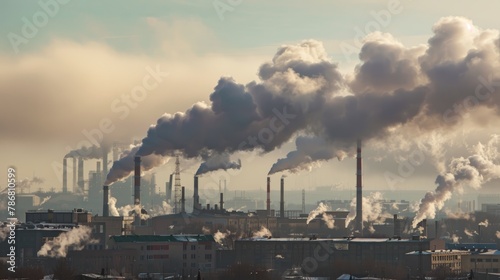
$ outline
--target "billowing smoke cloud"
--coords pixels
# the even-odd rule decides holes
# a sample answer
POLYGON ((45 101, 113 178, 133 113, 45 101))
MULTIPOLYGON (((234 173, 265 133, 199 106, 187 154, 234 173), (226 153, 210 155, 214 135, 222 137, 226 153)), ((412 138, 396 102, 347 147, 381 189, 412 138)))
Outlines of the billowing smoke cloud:
POLYGON ((173 207, 165 201, 162 201, 162 205, 156 205, 148 211, 150 217, 155 217, 155 216, 172 214, 173 212, 173 207))
POLYGON ((487 218, 485 221, 481 222, 478 224, 479 226, 488 227, 489 226, 489 222, 487 218))
POLYGON ((85 245, 98 243, 98 240, 91 238, 92 228, 85 226, 80 226, 74 228, 67 232, 62 233, 56 238, 52 240, 47 241, 41 248, 37 253, 37 256, 43 256, 59 258, 60 257, 66 257, 67 253, 69 249, 74 250, 82 250, 85 246, 85 245))
POLYGON ((85 159, 98 159, 102 157, 103 156, 103 152, 101 147, 96 146, 92 146, 88 147, 83 146, 81 148, 73 150, 69 152, 65 155, 65 158, 76 158, 81 157, 85 159))
POLYGON ((464 186, 469 186, 475 189, 479 189, 483 183, 487 182, 493 179, 500 178, 500 165, 497 164, 499 154, 497 148, 499 141, 499 137, 495 135, 491 139, 486 146, 480 143, 473 147, 474 154, 466 158, 462 157, 453 159, 448 167, 448 172, 437 177, 436 181, 437 187, 435 191, 426 193, 425 197, 420 201, 419 209, 412 223, 414 228, 421 221, 426 218, 435 218, 436 212, 444 207, 444 203, 451 198, 452 194, 457 191, 462 191, 464 186))
POLYGON ((203 226, 202 229, 203 234, 205 234, 206 235, 211 233, 211 230, 207 227, 203 226))
MULTIPOLYGON (((108 174, 104 185, 109 185, 119 180, 126 178, 134 168, 134 156, 140 146, 136 145, 132 145, 129 150, 123 152, 120 159, 114 162, 112 168, 108 174)), ((160 166, 169 161, 170 157, 164 157, 160 155, 150 154, 151 155, 141 157, 141 172, 149 170, 156 166, 160 166)))
MULTIPOLYGON (((498 115, 500 100, 496 80, 500 78, 499 32, 495 30, 481 30, 474 26, 470 20, 457 17, 448 17, 440 20, 433 27, 434 34, 424 46, 406 47, 388 34, 375 33, 366 37, 359 56, 361 61, 352 75, 341 75, 335 63, 330 61, 321 43, 311 40, 279 48, 272 61, 262 65, 259 70, 259 80, 242 85, 229 78, 221 78, 210 97, 211 104, 197 103, 184 112, 163 115, 149 130, 142 143, 113 165, 108 180, 109 184, 128 175, 133 171, 133 157, 150 155, 169 156, 178 151, 188 158, 197 158, 205 151, 225 152, 229 153, 259 149, 265 153, 274 150, 293 137, 305 134, 308 140, 298 139, 297 150, 275 164, 270 172, 307 170, 316 162, 342 156, 352 150, 358 138, 367 143, 376 140, 383 140, 407 127, 418 128, 419 135, 439 130, 445 133, 460 122, 466 110, 490 109, 498 115), (315 150, 310 143, 324 141, 315 150), (454 104, 463 105, 461 110, 454 110, 454 104)), ((153 164, 143 170, 158 166, 153 164)))
POLYGON ((255 231, 251 234, 253 234, 253 238, 259 238, 268 237, 272 237, 272 234, 270 230, 263 226, 261 226, 259 231, 255 231))
POLYGON ((306 224, 308 224, 315 218, 319 215, 322 215, 322 220, 324 221, 328 228, 333 229, 334 227, 334 221, 333 216, 326 213, 326 212, 330 210, 328 205, 327 205, 322 202, 321 201, 317 208, 313 210, 310 212, 306 221, 306 224))
POLYGON ((204 161, 197 170, 196 175, 201 175, 205 173, 222 169, 224 170, 233 169, 241 169, 241 159, 236 162, 231 162, 229 153, 225 152, 223 153, 217 153, 205 156, 202 157, 204 161))
MULTIPOLYGON (((108 204, 109 208, 109 212, 111 216, 120 216, 129 217, 134 216, 139 213, 141 220, 146 220, 151 217, 148 213, 144 213, 141 207, 141 205, 133 205, 131 204, 120 207, 116 207, 117 199, 114 197, 109 196, 109 199, 108 204)), ((162 206, 164 206, 161 208, 163 208, 170 211, 171 213, 171 206, 169 205, 165 202, 162 206)), ((161 211, 166 211, 164 210, 159 210, 157 209, 156 215, 160 215, 161 211)))
MULTIPOLYGON (((378 192, 373 192, 368 195, 363 197, 362 201, 363 217, 363 222, 383 222, 387 219, 393 218, 391 214, 383 211, 383 204, 382 206, 383 197, 382 193, 378 192)), ((356 218, 356 198, 353 198, 350 204, 350 211, 346 219, 346 228, 350 222, 356 218)))
MULTIPOLYGON (((457 212, 453 212, 447 209, 445 211, 447 218, 454 219, 462 219, 475 221, 475 216, 471 213, 467 213, 460 210, 457 212)), ((418 211, 418 207, 417 210, 416 208, 414 212, 416 212, 418 211)))
POLYGON ((288 153, 286 157, 278 160, 271 168, 269 175, 282 171, 287 170, 293 173, 303 170, 309 171, 318 164, 319 161, 325 161, 335 157, 341 160, 347 156, 347 154, 342 148, 336 147, 331 143, 328 143, 324 138, 308 136, 300 136, 295 139, 296 150, 288 153))
POLYGON ((217 243, 222 244, 223 244, 223 240, 227 238, 231 233, 229 230, 226 230, 226 232, 220 232, 218 229, 217 231, 214 235, 214 238, 217 243))

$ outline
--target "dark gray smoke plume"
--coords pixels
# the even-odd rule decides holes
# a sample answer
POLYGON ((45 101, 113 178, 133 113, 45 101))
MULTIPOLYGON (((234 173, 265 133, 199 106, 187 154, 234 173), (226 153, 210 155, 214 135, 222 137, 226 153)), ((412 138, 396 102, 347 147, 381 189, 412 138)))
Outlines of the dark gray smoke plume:
POLYGON ((221 170, 236 169, 241 169, 241 159, 236 162, 231 162, 229 153, 225 152, 223 153, 218 153, 207 155, 202 157, 204 161, 197 170, 196 175, 201 175, 213 171, 223 169, 221 170))
POLYGON ((133 157, 154 155, 169 156, 178 151, 188 158, 197 158, 205 151, 228 153, 258 149, 264 153, 274 150, 298 134, 309 138, 297 138, 297 150, 275 164, 270 173, 287 170, 296 171, 309 168, 314 164, 351 153, 358 138, 368 143, 372 140, 383 140, 405 127, 415 127, 423 134, 438 130, 445 133, 461 121, 465 111, 481 108, 497 109, 500 102, 496 80, 500 78, 499 31, 477 29, 467 18, 447 17, 437 22, 433 28, 434 34, 424 46, 406 47, 388 34, 375 33, 368 35, 360 52, 360 62, 352 75, 341 75, 336 64, 330 61, 321 43, 313 40, 305 41, 300 44, 280 47, 271 62, 262 65, 259 70, 259 80, 242 85, 229 78, 221 78, 210 97, 211 104, 197 103, 185 112, 164 115, 151 127, 139 147, 115 163, 108 177, 110 183, 129 175, 133 169, 133 157), (319 146, 313 147, 314 141, 319 146))

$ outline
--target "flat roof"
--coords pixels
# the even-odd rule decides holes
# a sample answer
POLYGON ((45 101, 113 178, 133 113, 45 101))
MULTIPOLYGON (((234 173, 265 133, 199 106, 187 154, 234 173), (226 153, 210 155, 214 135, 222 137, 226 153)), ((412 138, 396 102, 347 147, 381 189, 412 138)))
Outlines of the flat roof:
POLYGON ((119 236, 112 236, 109 238, 116 242, 129 242, 133 243, 148 242, 199 242, 204 241, 211 242, 215 242, 213 235, 123 235, 119 236))

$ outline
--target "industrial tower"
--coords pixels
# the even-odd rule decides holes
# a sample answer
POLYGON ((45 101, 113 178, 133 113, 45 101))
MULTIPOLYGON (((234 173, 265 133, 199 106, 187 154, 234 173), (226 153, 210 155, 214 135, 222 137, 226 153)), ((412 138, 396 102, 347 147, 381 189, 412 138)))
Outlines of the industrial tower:
POLYGON ((180 171, 180 166, 179 155, 176 155, 176 159, 175 166, 176 164, 175 172, 175 176, 174 195, 174 213, 178 213, 181 211, 180 206, 181 194, 181 190, 180 171))

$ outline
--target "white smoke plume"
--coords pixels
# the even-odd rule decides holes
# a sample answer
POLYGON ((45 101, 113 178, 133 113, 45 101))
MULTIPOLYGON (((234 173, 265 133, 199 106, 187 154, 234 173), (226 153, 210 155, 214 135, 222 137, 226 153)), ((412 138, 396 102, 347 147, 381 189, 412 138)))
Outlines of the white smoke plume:
POLYGON ((500 231, 496 231, 496 236, 499 240, 500 238, 500 231))
POLYGON ((310 212, 307 219, 306 224, 309 224, 310 222, 311 221, 319 215, 320 215, 329 210, 329 209, 328 205, 327 205, 322 202, 320 202, 320 203, 317 208, 316 208, 310 212))
POLYGON ((484 221, 479 223, 478 225, 480 226, 487 227, 489 226, 489 222, 487 218, 485 221, 484 219, 484 221))
MULTIPOLYGON (((150 215, 142 211, 141 205, 133 205, 131 204, 116 208, 117 199, 114 197, 110 197, 109 200, 108 204, 109 208, 109 214, 112 216, 120 216, 129 217, 134 216, 139 213, 141 220, 146 220, 150 218, 150 215)), ((166 210, 170 209, 171 212, 171 206, 165 203, 162 207, 166 207, 166 210)), ((163 210, 158 210, 158 213, 162 211, 165 211, 163 210)))
POLYGON ((427 192, 421 201, 417 212, 412 224, 414 228, 421 221, 426 218, 435 218, 436 212, 444 207, 444 203, 451 198, 452 194, 457 191, 461 192, 464 186, 469 186, 475 189, 479 189, 483 183, 487 182, 493 179, 500 178, 500 165, 498 164, 499 154, 497 148, 499 141, 499 137, 495 134, 486 145, 480 143, 473 147, 474 154, 466 158, 462 157, 453 159, 449 165, 447 173, 439 175, 436 179, 437 188, 434 192, 427 192))
POLYGON ((161 206, 157 205, 150 209, 149 212, 148 211, 150 217, 155 217, 155 216, 172 214, 173 212, 173 207, 165 201, 162 201, 162 205, 161 206))
POLYGON ((207 155, 202 156, 204 161, 197 170, 196 175, 199 175, 218 170, 239 169, 241 168, 241 159, 236 162, 231 162, 230 158, 230 154, 226 152, 222 153, 214 153, 207 155))
MULTIPOLYGON (((371 192, 368 196, 364 196, 362 199, 363 216, 362 221, 364 222, 368 222, 372 223, 373 222, 377 223, 382 222, 393 217, 390 213, 383 211, 383 207, 382 200, 383 202, 383 197, 382 193, 378 192, 371 192)), ((356 199, 355 197, 351 200, 350 207, 350 211, 346 219, 346 228, 350 222, 356 218, 356 199)))
POLYGON ((0 226, 0 242, 4 241, 8 236, 10 231, 9 227, 7 227, 7 225, 3 223, 0 226))
POLYGON ((203 226, 202 229, 203 234, 205 234, 206 235, 211 233, 211 230, 207 227, 203 226))
POLYGON ((456 244, 458 244, 461 238, 462 237, 460 237, 455 234, 454 233, 451 237, 452 242, 456 244))
POLYGON ((334 223, 335 223, 333 216, 325 213, 322 214, 322 219, 325 223, 329 229, 333 229, 335 227, 334 223))
MULTIPOLYGON (((445 209, 445 213, 447 217, 447 218, 454 219, 463 219, 468 220, 475 221, 475 217, 474 214, 470 213, 467 213, 460 210, 456 212, 453 212, 448 209, 445 209)), ((418 209, 414 211, 416 212, 418 209)))
POLYGON ((46 196, 48 197, 44 197, 38 206, 41 206, 51 199, 51 196, 46 196))
POLYGON ((220 232, 218 229, 217 231, 214 235, 214 239, 217 243, 222 244, 223 244, 223 240, 227 238, 231 233, 229 230, 224 231, 226 232, 220 232))
POLYGON ((474 237, 472 236, 477 235, 477 232, 469 230, 470 229, 465 228, 464 231, 465 234, 469 237, 474 237))
POLYGON ((91 238, 92 228, 85 226, 80 226, 72 229, 66 232, 61 233, 60 235, 52 240, 47 241, 41 248, 37 253, 37 256, 44 256, 56 258, 62 257, 66 257, 68 250, 82 250, 85 246, 85 245, 98 243, 98 240, 91 238))
POLYGON ((102 158, 103 154, 103 152, 102 148, 94 145, 95 146, 86 147, 84 146, 78 149, 73 150, 69 152, 65 155, 65 158, 76 158, 81 157, 84 159, 97 159, 102 158))
POLYGON ((272 234, 270 230, 263 226, 261 226, 259 231, 255 231, 251 234, 253 234, 253 238, 259 238, 268 237, 272 237, 272 234))

